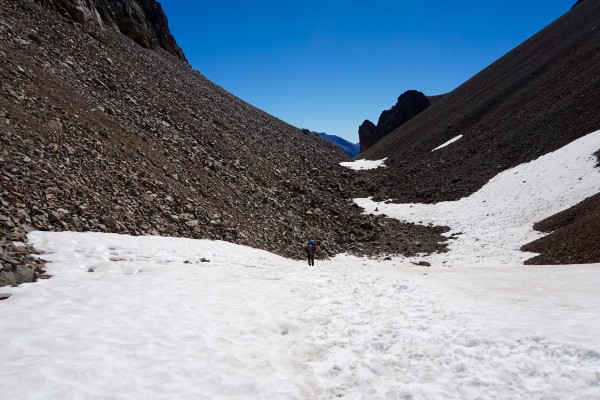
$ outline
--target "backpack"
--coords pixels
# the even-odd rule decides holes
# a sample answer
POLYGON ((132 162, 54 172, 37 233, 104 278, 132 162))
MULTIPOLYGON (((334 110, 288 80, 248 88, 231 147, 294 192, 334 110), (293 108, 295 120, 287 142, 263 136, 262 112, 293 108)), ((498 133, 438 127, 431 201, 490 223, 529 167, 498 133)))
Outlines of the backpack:
POLYGON ((312 255, 314 254, 315 250, 315 244, 313 240, 310 240, 307 245, 307 254, 312 255))

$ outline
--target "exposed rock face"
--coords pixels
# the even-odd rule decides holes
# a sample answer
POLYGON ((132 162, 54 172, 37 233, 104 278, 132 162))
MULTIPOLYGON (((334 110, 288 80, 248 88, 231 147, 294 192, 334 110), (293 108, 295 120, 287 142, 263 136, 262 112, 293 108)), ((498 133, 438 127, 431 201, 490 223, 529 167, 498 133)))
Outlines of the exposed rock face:
POLYGON ((430 104, 429 100, 422 92, 414 90, 409 90, 400 95, 396 104, 389 110, 383 111, 379 118, 377 129, 382 138, 427 108, 430 104))
POLYGON ((379 138, 377 131, 377 127, 369 120, 365 120, 360 126, 358 131, 359 135, 359 140, 360 152, 362 152, 375 143, 379 138))
POLYGON ((120 32, 129 37, 144 48, 154 49, 161 48, 173 54, 183 61, 187 62, 182 50, 178 46, 168 27, 168 22, 160 4, 153 0, 35 0, 46 7, 57 12, 62 16, 81 24, 95 24, 116 27, 120 32))
POLYGON ((359 128, 360 151, 364 151, 368 148, 400 126, 430 106, 430 99, 421 92, 414 90, 409 90, 400 95, 396 104, 391 109, 383 111, 376 126, 370 120, 365 120, 359 128))

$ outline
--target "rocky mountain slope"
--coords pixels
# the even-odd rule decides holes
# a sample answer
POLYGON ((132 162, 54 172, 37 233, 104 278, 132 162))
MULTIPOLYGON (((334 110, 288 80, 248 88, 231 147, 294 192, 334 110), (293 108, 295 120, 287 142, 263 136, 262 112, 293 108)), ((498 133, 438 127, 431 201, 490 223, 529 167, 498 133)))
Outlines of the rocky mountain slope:
POLYGON ((441 231, 364 215, 352 202, 352 173, 338 164, 347 157, 332 144, 287 124, 255 108, 216 86, 180 59, 160 47, 149 51, 118 31, 93 24, 80 25, 65 17, 53 17, 52 12, 33 1, 0 1, 0 242, 0 261, 8 271, 24 261, 27 250, 10 248, 9 241, 22 241, 28 230, 106 231, 139 235, 159 235, 219 239, 265 249, 293 258, 303 257, 302 247, 308 237, 320 239, 326 256, 347 250, 358 254, 413 253, 443 250, 441 231))
MULTIPOLYGON (((388 157, 386 170, 371 172, 363 189, 364 193, 383 199, 392 198, 399 202, 416 202, 427 203, 458 199, 474 193, 499 172, 536 158, 600 128, 600 26, 600 1, 584 1, 553 23, 450 93, 444 96, 427 109, 365 151, 362 156, 371 159, 388 157), (460 135, 461 139, 437 151, 431 150, 460 135)), ((595 233, 600 231, 599 217, 594 218, 595 233)), ((569 257, 554 258, 552 262, 569 262, 569 257)), ((577 241, 577 231, 570 230, 568 236, 577 241)))

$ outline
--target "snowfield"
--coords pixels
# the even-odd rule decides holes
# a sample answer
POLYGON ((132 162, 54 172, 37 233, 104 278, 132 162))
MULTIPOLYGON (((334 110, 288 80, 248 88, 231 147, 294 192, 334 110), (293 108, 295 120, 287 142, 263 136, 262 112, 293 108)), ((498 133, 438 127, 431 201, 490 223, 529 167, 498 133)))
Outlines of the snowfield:
POLYGON ((401 259, 385 262, 342 256, 311 267, 261 251, 223 242, 154 237, 129 237, 110 234, 33 232, 29 238, 44 255, 53 279, 3 290, 14 294, 0 304, 0 338, 3 344, 0 366, 4 399, 327 399, 339 397, 353 399, 425 399, 524 398, 531 399, 598 398, 600 394, 600 331, 598 327, 600 266, 584 266, 498 269, 480 268, 409 267, 408 261, 401 259))
POLYGON ((523 267, 522 261, 532 255, 519 253, 519 246, 540 236, 531 230, 531 224, 600 190, 600 175, 591 154, 600 147, 600 130, 535 161, 502 173, 469 198, 430 206, 375 203, 367 199, 356 200, 369 212, 384 212, 390 216, 417 222, 449 225, 455 235, 447 253, 413 259, 371 260, 342 255, 312 267, 259 250, 223 242, 159 237, 133 237, 114 234, 31 232, 28 240, 43 253, 51 279, 14 288, 0 288, 0 294, 12 294, 0 304, 0 380, 4 399, 467 399, 600 399, 600 264, 590 265, 523 267), (420 260, 430 260, 432 267, 414 266, 420 260))
POLYGON ((384 163, 387 158, 379 160, 368 160, 364 159, 347 162, 341 162, 340 165, 354 170, 366 170, 375 169, 381 167, 385 167, 384 163))

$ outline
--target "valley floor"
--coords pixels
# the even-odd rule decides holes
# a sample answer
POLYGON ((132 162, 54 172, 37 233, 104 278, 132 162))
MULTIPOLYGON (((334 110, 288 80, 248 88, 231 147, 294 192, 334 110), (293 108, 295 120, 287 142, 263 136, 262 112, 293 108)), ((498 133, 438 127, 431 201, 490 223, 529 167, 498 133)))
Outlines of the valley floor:
POLYGON ((312 267, 264 252, 223 242, 154 237, 133 237, 94 233, 31 233, 29 239, 49 262, 47 268, 53 279, 0 290, 13 296, 0 303, 0 375, 5 399, 247 399, 270 398, 325 399, 338 397, 354 399, 504 398, 551 399, 600 397, 600 292, 600 265, 537 267, 482 265, 478 267, 419 267, 402 258, 382 261, 340 256, 312 267))

